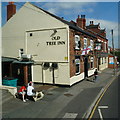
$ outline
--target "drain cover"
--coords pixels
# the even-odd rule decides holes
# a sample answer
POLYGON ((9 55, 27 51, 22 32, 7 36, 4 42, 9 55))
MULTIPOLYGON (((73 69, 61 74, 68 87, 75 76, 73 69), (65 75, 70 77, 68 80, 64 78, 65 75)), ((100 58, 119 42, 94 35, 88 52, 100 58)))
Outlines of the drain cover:
POLYGON ((63 94, 68 97, 73 96, 73 95, 69 93, 65 93, 67 94, 63 94))

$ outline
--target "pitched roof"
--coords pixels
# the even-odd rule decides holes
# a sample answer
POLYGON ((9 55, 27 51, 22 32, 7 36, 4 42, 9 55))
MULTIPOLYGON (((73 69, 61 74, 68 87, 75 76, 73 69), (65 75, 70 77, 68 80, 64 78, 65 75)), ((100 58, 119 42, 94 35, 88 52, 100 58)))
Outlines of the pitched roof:
POLYGON ((85 29, 88 31, 89 31, 97 36, 98 36, 102 38, 108 40, 108 39, 98 33, 95 32, 89 29, 85 29))
POLYGON ((72 29, 77 30, 75 31, 81 32, 92 37, 96 38, 96 36, 86 31, 85 31, 79 27, 70 22, 67 21, 49 12, 41 8, 40 8, 37 6, 30 3, 30 4, 39 9, 43 11, 53 17, 66 24, 72 29))
POLYGON ((90 28, 98 28, 100 26, 98 25, 90 25, 85 27, 89 29, 90 28))

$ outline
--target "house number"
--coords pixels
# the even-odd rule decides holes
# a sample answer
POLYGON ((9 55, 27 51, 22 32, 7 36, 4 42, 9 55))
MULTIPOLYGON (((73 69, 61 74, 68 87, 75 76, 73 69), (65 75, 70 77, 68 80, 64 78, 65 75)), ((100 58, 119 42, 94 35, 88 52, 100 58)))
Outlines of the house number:
POLYGON ((53 39, 51 40, 59 40, 60 38, 60 36, 56 36, 51 38, 53 39))

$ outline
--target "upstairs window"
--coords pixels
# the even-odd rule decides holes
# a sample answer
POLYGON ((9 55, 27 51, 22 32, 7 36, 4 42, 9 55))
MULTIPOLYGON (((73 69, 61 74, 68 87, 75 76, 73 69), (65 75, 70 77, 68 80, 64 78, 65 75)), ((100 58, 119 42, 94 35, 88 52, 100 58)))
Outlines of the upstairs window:
POLYGON ((93 51, 94 44, 93 40, 90 40, 91 51, 92 49, 93 51))
POLYGON ((84 38, 84 49, 88 48, 87 47, 87 38, 84 38))
POLYGON ((80 37, 77 35, 75 35, 75 50, 80 50, 80 37))
POLYGON ((106 46, 106 42, 104 42, 104 50, 107 51, 106 46))

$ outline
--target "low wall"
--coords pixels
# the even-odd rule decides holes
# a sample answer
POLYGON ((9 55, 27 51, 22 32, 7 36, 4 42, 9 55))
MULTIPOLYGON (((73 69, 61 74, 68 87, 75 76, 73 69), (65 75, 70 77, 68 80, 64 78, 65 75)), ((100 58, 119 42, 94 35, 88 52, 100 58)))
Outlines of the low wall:
POLYGON ((70 86, 84 79, 84 72, 79 75, 75 76, 74 76, 70 78, 70 86))
POLYGON ((0 86, 0 89, 7 89, 14 97, 16 92, 17 94, 17 87, 4 86, 2 86, 4 85, 0 86))
POLYGON ((99 65, 99 70, 104 70, 104 69, 108 68, 108 63, 104 63, 106 64, 99 65))

